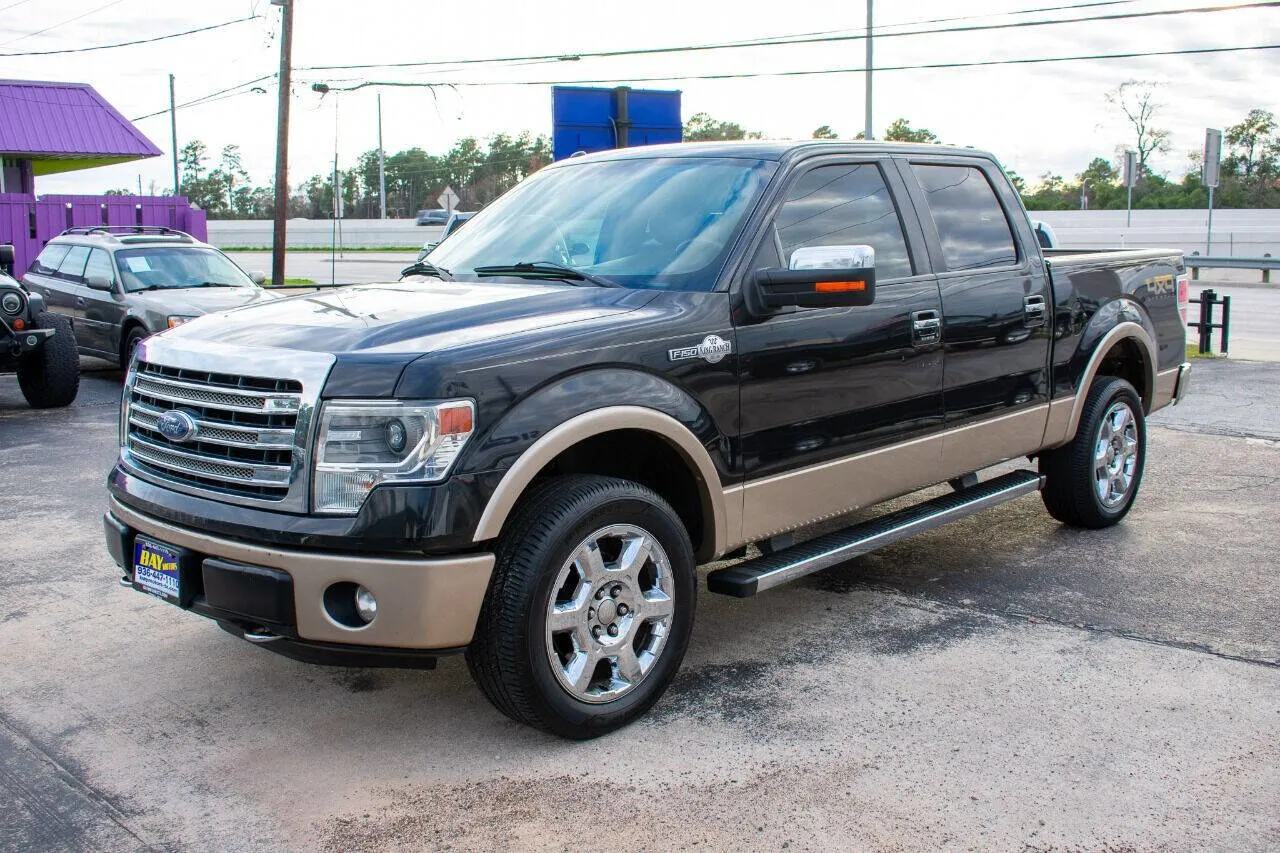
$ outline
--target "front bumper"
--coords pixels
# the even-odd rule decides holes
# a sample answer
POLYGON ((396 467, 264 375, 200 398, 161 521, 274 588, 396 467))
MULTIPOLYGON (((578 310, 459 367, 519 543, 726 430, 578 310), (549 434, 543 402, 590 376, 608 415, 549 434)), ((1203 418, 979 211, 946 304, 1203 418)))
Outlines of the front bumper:
POLYGON ((455 651, 470 643, 494 564, 494 555, 486 553, 422 559, 399 556, 350 555, 265 547, 218 537, 162 521, 135 511, 112 497, 104 521, 108 551, 130 577, 134 537, 139 533, 192 552, 190 576, 183 575, 184 599, 180 606, 217 620, 232 631, 272 646, 264 637, 279 637, 283 654, 290 647, 311 647, 313 651, 380 653, 393 657, 412 651, 438 652, 455 651), (377 616, 369 623, 355 629, 335 619, 326 607, 326 593, 334 584, 361 584, 375 595, 379 604, 377 616))
POLYGON ((0 324, 3 328, 0 338, 8 338, 8 354, 17 357, 21 357, 42 347, 46 341, 54 335, 56 330, 44 328, 13 330, 7 323, 0 319, 0 324))

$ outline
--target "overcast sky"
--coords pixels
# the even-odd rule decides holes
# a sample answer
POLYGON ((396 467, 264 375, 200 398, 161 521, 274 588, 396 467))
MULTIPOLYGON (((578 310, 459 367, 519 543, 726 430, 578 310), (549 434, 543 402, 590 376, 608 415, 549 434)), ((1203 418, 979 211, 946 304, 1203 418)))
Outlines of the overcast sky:
MULTIPOLYGON (((866 7, 860 2, 652 0, 643 3, 538 1, 296 0, 290 180, 294 185, 331 167, 335 146, 343 169, 376 144, 375 88, 323 97, 309 90, 311 82, 380 80, 460 83, 596 79, 623 83, 663 76, 862 67, 865 47, 858 41, 448 70, 394 69, 307 71, 306 66, 554 54, 743 40, 822 31, 860 32, 866 7)), ((1159 81, 1160 125, 1173 130, 1172 151, 1152 162, 1156 170, 1180 177, 1208 126, 1225 128, 1255 106, 1280 113, 1275 70, 1280 50, 943 70, 886 71, 875 75, 874 123, 878 134, 897 116, 933 130, 946 142, 986 148, 1031 181, 1047 171, 1070 177, 1096 155, 1115 158, 1115 148, 1132 140, 1122 117, 1103 95, 1128 78, 1159 81)), ((167 73, 177 74, 178 103, 277 72, 280 9, 265 0, 0 0, 0 53, 85 47, 170 33, 257 14, 257 20, 157 44, 69 55, 0 58, 0 78, 89 82, 129 119, 167 107, 167 73)), ((1280 8, 1270 8, 993 31, 887 37, 896 31, 1212 5, 1213 0, 1143 0, 1065 11, 1007 16, 1012 11, 1089 2, 1085 0, 876 0, 876 66, 1280 43, 1280 8), (904 23, 958 16, 963 21, 903 27, 904 23)), ((804 138, 822 123, 849 137, 863 126, 864 80, 861 72, 812 76, 634 83, 638 86, 682 89, 684 117, 703 111, 773 137, 804 138)), ((384 145, 390 152, 414 146, 442 154, 459 136, 551 131, 551 87, 544 85, 382 89, 384 145)), ((273 77, 259 84, 264 89, 177 111, 179 144, 199 138, 214 152, 238 143, 254 181, 267 184, 273 174, 276 88, 273 77)), ((168 157, 38 179, 38 192, 99 192, 111 187, 169 187, 171 170, 168 157)), ((138 121, 139 128, 167 154, 171 148, 167 114, 138 121)))

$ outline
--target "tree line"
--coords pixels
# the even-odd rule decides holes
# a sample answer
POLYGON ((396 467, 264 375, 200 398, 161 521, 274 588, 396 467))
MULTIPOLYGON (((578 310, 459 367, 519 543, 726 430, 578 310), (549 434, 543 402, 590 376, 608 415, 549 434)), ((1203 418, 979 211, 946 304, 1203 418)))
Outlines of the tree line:
MULTIPOLYGON (((1130 139, 1116 146, 1111 156, 1098 154, 1073 178, 1046 172, 1031 183, 1010 169, 1008 174, 1029 210, 1125 209, 1128 193, 1119 176, 1125 150, 1135 150, 1138 164, 1132 204, 1136 208, 1207 208, 1207 190, 1201 184, 1202 152, 1190 152, 1184 173, 1175 179, 1151 169, 1151 157, 1170 151, 1170 132, 1159 123, 1164 106, 1158 102, 1159 83, 1130 79, 1107 94, 1105 99, 1126 118, 1130 139)), ((412 217, 417 210, 439 207, 437 199, 446 186, 458 193, 460 210, 478 209, 553 160, 549 138, 525 132, 518 135, 496 134, 484 142, 472 137, 461 139, 444 155, 434 155, 416 147, 386 155, 385 172, 388 216, 412 217)), ((1241 121, 1224 130, 1220 185, 1215 192, 1216 208, 1280 208, 1280 127, 1273 112, 1253 108, 1241 121)), ((242 164, 238 145, 226 145, 214 160, 204 143, 194 139, 180 150, 181 193, 216 219, 265 219, 274 216, 274 195, 270 185, 255 185, 242 164)), ((354 167, 336 173, 344 218, 375 218, 379 216, 379 166, 377 149, 360 154, 354 167)), ((330 218, 334 212, 334 174, 316 174, 294 186, 289 199, 289 217, 330 218)), ((687 142, 763 138, 763 133, 700 111, 683 124, 683 137, 687 142)), ((889 142, 942 143, 936 133, 897 117, 879 138, 889 142)), ((837 139, 840 135, 829 125, 821 125, 810 134, 816 139, 837 139)))

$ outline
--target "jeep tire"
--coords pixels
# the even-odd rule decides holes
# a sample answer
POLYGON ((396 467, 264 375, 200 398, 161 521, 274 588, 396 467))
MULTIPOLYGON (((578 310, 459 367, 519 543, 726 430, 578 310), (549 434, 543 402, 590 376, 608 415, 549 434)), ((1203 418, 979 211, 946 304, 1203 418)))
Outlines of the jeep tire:
POLYGON ((68 406, 76 398, 80 378, 78 349, 70 321, 64 316, 46 310, 35 317, 35 328, 54 329, 55 333, 38 348, 21 359, 17 367, 17 376, 23 396, 33 408, 50 408, 68 406))
POLYGON ((499 542, 495 569, 466 658, 470 671, 487 698, 509 718, 567 738, 588 739, 611 732, 645 713, 662 695, 681 664, 692 628, 696 593, 695 560, 688 533, 673 509, 652 490, 631 481, 591 475, 572 475, 548 479, 532 488, 508 523, 499 542))

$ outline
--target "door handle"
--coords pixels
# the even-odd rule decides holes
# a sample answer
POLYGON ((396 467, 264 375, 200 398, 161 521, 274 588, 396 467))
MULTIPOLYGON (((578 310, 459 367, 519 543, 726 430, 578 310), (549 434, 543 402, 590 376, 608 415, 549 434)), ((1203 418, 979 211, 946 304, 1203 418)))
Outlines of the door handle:
POLYGON ((82 297, 76 297, 76 303, 77 307, 82 307, 80 308, 86 307, 86 300, 82 297))
POLYGON ((1032 295, 1024 298, 1024 325, 1028 327, 1036 327, 1046 325, 1047 308, 1044 296, 1040 295, 1032 295))
POLYGON ((941 319, 936 309, 912 312, 912 340, 914 346, 926 346, 938 343, 941 338, 941 319))

